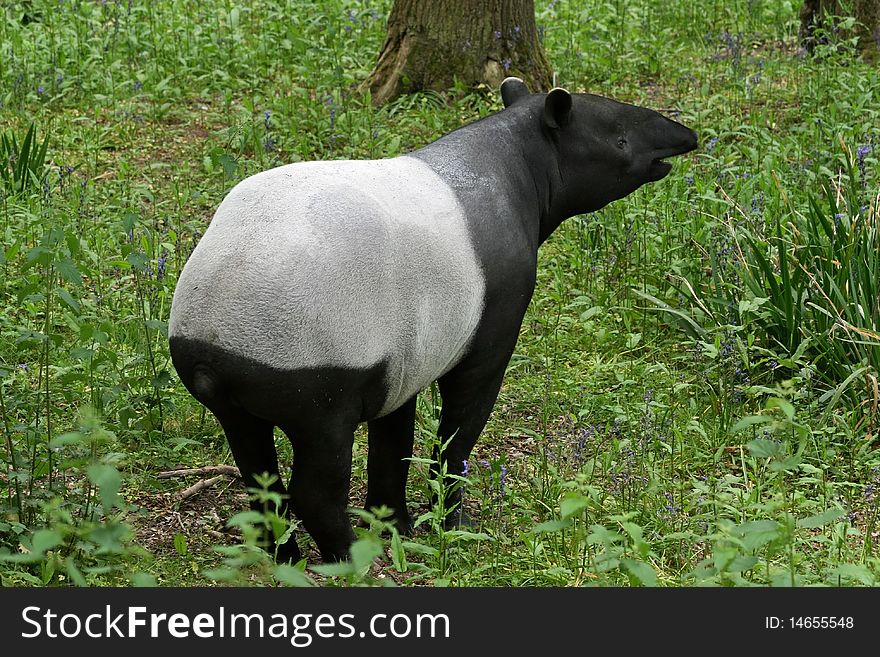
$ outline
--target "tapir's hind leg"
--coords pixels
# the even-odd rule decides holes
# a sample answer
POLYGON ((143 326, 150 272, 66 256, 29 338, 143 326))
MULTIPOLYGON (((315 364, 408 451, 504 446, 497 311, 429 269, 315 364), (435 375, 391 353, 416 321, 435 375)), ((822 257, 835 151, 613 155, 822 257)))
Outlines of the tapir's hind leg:
POLYGON ((324 561, 339 561, 347 558, 354 535, 348 514, 353 438, 357 422, 345 423, 333 418, 322 418, 325 422, 313 421, 303 427, 282 426, 293 444, 293 460, 291 480, 288 488, 293 510, 317 544, 324 561))
POLYGON ((411 519, 407 509, 405 493, 410 461, 413 451, 416 396, 402 406, 386 416, 368 422, 369 449, 368 458, 368 487, 365 506, 367 510, 384 505, 394 510, 393 518, 400 532, 408 533, 411 529, 411 519))
MULTIPOLYGON (((280 495, 285 506, 277 510, 280 516, 287 514, 287 491, 280 478, 272 424, 253 415, 242 409, 234 408, 215 413, 225 433, 234 458, 247 488, 259 488, 255 475, 266 473, 274 476, 274 481, 269 485, 269 490, 280 495)), ((292 536, 285 544, 279 546, 277 558, 278 562, 298 561, 301 555, 295 541, 292 536)), ((275 551, 274 537, 268 535, 264 537, 264 548, 272 555, 275 551)), ((276 509, 267 509, 258 500, 252 499, 250 503, 252 509, 259 512, 276 511, 276 509)))

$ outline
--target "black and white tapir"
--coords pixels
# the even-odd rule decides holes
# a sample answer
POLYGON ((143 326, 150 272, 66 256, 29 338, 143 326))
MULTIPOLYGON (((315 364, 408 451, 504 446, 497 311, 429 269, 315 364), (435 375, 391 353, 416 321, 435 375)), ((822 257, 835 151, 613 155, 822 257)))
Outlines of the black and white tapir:
MULTIPOLYGON (((436 380, 442 400, 439 441, 448 445, 441 457, 448 473, 460 473, 493 407, 535 286, 538 248, 565 218, 597 209, 667 175, 672 167, 663 160, 697 148, 695 132, 653 111, 589 94, 572 94, 561 88, 533 95, 519 78, 507 78, 500 87, 504 110, 463 127, 408 155, 375 161, 316 161, 280 166, 245 179, 226 196, 179 277, 170 314, 170 348, 176 370, 187 389, 219 419, 246 485, 255 486, 254 474, 279 474, 272 427, 280 427, 291 440, 294 453, 290 485, 274 484, 315 541, 324 560, 345 559, 354 536, 348 514, 353 434, 359 423, 368 422, 367 509, 387 505, 402 531, 411 527, 404 491, 413 447, 416 395, 436 380)), ((299 548, 292 539, 278 549, 280 560, 299 559, 299 548)), ((459 505, 458 492, 447 503, 459 505)))

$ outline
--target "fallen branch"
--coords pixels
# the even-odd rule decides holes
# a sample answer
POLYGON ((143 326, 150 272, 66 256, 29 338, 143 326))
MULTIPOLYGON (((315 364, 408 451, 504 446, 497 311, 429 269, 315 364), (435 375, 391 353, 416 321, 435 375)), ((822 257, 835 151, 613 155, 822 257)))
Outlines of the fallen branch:
POLYGON ((195 495, 203 490, 211 487, 218 482, 225 479, 225 475, 221 474, 209 479, 203 479, 182 491, 179 496, 179 501, 183 501, 195 495))
POLYGON ((234 477, 240 477, 240 472, 237 467, 228 465, 214 465, 212 466, 206 466, 198 468, 180 469, 161 472, 157 474, 157 478, 168 478, 187 475, 200 475, 215 474, 228 475, 234 477))

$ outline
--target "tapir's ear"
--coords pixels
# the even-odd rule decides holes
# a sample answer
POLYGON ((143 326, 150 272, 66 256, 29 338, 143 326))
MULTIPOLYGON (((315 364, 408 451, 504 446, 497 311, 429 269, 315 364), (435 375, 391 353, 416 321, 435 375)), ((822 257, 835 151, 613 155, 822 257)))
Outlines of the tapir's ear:
POLYGON ((507 77, 501 84, 500 88, 503 104, 505 108, 509 107, 523 97, 529 95, 529 90, 523 81, 517 77, 507 77))
POLYGON ((566 90, 558 87, 551 90, 546 97, 543 116, 544 116, 544 121, 550 128, 558 128, 565 125, 569 121, 572 104, 572 99, 570 93, 566 90))

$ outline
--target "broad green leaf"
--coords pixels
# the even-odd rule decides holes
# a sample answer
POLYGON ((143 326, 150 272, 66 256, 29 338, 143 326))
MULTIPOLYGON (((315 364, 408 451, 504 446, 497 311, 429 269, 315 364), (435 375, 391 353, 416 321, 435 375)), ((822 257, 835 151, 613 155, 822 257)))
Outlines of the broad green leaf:
POLYGON ((780 537, 782 526, 778 522, 771 520, 759 520, 746 522, 740 525, 735 528, 735 533, 741 539, 746 550, 752 551, 780 537))
POLYGON ((560 507, 560 513, 563 520, 567 519, 572 516, 577 515, 584 511, 587 507, 589 503, 588 498, 578 493, 570 493, 563 498, 560 507))
POLYGON ((655 587, 658 583, 656 572, 652 566, 644 562, 631 559, 621 559, 620 564, 634 579, 644 586, 655 587))
POLYGON ((737 433, 751 426, 768 423, 772 421, 771 417, 760 415, 753 415, 742 418, 734 424, 731 430, 731 433, 737 433))
POLYGON ((34 555, 43 555, 47 551, 59 545, 63 540, 63 535, 58 531, 47 529, 40 529, 35 532, 31 540, 31 550, 34 555))
POLYGON ((394 567, 400 572, 407 572, 408 566, 405 550, 400 535, 397 531, 394 531, 391 540, 391 554, 394 567))
POLYGON ((273 574, 276 579, 283 584, 293 587, 316 587, 315 581, 304 572, 297 567, 289 564, 280 564, 275 567, 273 574))
POLYGON ((757 458, 777 458, 784 454, 784 446, 781 442, 764 439, 755 439, 747 443, 746 446, 750 454, 757 458))
POLYGON ((82 276, 79 270, 73 262, 65 259, 55 263, 55 267, 63 279, 74 286, 81 287, 82 285, 82 276))
POLYGON ((728 573, 741 573, 752 569, 759 561, 757 557, 749 555, 737 555, 725 566, 724 571, 728 573))
POLYGON ((797 520, 797 527, 805 529, 812 529, 821 527, 830 524, 847 514, 843 509, 829 509, 821 513, 808 517, 797 520))
POLYGON ((786 400, 777 397, 773 397, 767 401, 766 407, 767 409, 778 408, 783 412, 789 421, 793 420, 795 412, 794 407, 791 403, 786 400))
POLYGON ((122 504, 118 494, 121 483, 121 475, 115 468, 109 465, 101 464, 91 465, 87 470, 87 474, 90 480, 98 487, 100 499, 106 514, 115 506, 121 508, 122 504))
POLYGON ((80 313, 81 307, 78 301, 65 289, 60 287, 56 289, 56 294, 66 305, 76 313, 80 313))
POLYGON ((372 565, 374 559, 382 554, 382 546, 380 541, 375 537, 371 535, 364 535, 352 544, 350 549, 352 564, 355 571, 359 573, 364 572, 372 565))

